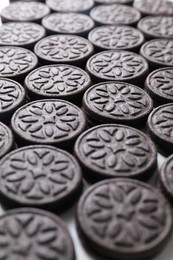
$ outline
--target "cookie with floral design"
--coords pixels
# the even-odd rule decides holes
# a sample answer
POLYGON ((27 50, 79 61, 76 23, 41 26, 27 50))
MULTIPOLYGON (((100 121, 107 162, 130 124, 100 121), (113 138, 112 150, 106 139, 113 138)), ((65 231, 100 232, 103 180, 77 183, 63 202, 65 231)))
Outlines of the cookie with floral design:
POLYGON ((145 124, 148 117, 153 108, 153 103, 151 98, 145 91, 138 87, 134 85, 126 83, 120 82, 104 82, 93 86, 88 89, 85 93, 83 99, 83 107, 85 112, 90 119, 97 124, 102 123, 120 123, 129 125, 133 125, 137 126, 139 124, 145 124))
POLYGON ((101 50, 127 50, 136 51, 140 48, 144 41, 144 37, 142 33, 138 30, 132 27, 123 25, 107 25, 103 26, 100 26, 95 28, 89 33, 88 37, 89 41, 93 44, 96 49, 101 50))
POLYGON ((64 222, 57 216, 47 211, 37 209, 33 208, 22 208, 20 209, 10 210, 0 216, 0 241, 1 241, 0 245, 1 259, 18 259, 22 260, 26 259, 41 260, 46 259, 75 260, 75 253, 73 243, 70 235, 64 222))
POLYGON ((78 204, 76 220, 79 232, 83 242, 94 251, 105 259, 118 259, 123 260, 127 259, 132 260, 136 259, 140 260, 153 258, 156 255, 164 248, 171 236, 173 222, 172 215, 172 211, 169 204, 161 193, 151 186, 139 181, 122 178, 102 181, 90 187, 82 196, 78 204))
POLYGON ((64 34, 65 35, 55 34, 57 35, 52 35, 44 38, 39 41, 35 46, 34 51, 35 53, 38 57, 41 64, 68 64, 78 66, 83 66, 85 65, 87 60, 93 53, 94 49, 92 44, 86 39, 82 37, 76 35, 64 34))
POLYGON ((13 3, 1 10, 1 19, 2 23, 9 22, 32 22, 41 23, 42 18, 50 13, 50 10, 48 6, 42 3, 31 1, 33 2, 18 1, 13 3))
POLYGON ((155 69, 163 67, 173 67, 173 39, 163 39, 159 38, 159 39, 150 40, 143 44, 140 50, 140 54, 148 61, 149 65, 152 69, 155 69))
POLYGON ((0 192, 3 205, 9 208, 13 208, 25 206, 30 207, 36 207, 46 209, 50 211, 60 212, 70 206, 80 193, 82 186, 82 177, 80 168, 75 158, 68 153, 60 149, 51 146, 43 145, 37 145, 33 146, 29 146, 15 150, 8 154, 1 160, 0 165, 1 170, 0 175, 0 192))
POLYGON ((10 152, 14 147, 14 139, 13 134, 10 128, 5 125, 4 123, 0 122, 0 159, 6 154, 10 152))
POLYGON ((92 80, 95 82, 103 82, 108 80, 113 81, 121 81, 135 84, 136 83, 142 84, 142 83, 146 76, 148 72, 148 64, 146 60, 144 58, 137 54, 133 52, 122 50, 108 50, 106 51, 100 52, 92 56, 88 61, 86 65, 86 69, 91 76, 92 80))
POLYGON ((0 46, 17 46, 26 48, 31 49, 34 47, 35 43, 45 36, 46 33, 44 28, 40 25, 35 23, 27 22, 10 22, 8 23, 2 24, 0 27, 0 46))
POLYGON ((32 99, 47 98, 58 98, 68 100, 75 103, 81 103, 82 96, 85 91, 91 84, 91 80, 88 74, 82 69, 75 66, 64 64, 60 65, 56 64, 54 65, 48 65, 40 67, 30 73, 25 79, 25 83, 24 83, 29 95, 32 99))
POLYGON ((155 146, 151 139, 144 134, 140 131, 134 128, 128 126, 116 124, 104 124, 92 128, 86 131, 79 136, 75 144, 74 149, 74 153, 81 165, 85 174, 86 178, 92 181, 97 181, 101 179, 116 177, 125 177, 142 179, 146 179, 152 175, 157 165, 157 154, 155 146))
POLYGON ((71 103, 64 100, 59 99, 44 99, 42 100, 34 101, 26 104, 22 106, 14 113, 11 121, 11 125, 18 142, 20 145, 31 144, 47 144, 59 147, 62 147, 66 149, 70 149, 73 145, 78 136, 85 130, 86 126, 86 118, 83 112, 75 105, 71 103))

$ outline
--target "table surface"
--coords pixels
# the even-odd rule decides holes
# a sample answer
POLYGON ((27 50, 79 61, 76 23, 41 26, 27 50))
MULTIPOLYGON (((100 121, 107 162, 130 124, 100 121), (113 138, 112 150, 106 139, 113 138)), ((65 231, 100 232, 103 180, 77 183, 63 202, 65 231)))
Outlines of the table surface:
MULTIPOLYGON (((107 260, 105 257, 101 259, 99 255, 98 257, 94 255, 93 255, 89 252, 86 251, 84 247, 80 241, 76 228, 75 221, 75 217, 76 205, 72 207, 63 214, 59 215, 64 221, 65 222, 70 233, 72 237, 74 244, 76 255, 76 260, 107 260)), ((173 260, 173 233, 172 236, 170 240, 164 250, 156 257, 151 260, 173 260)), ((152 184, 154 183, 159 170, 165 159, 162 155, 158 154, 158 168, 156 172, 154 174, 152 178, 149 182, 152 184)), ((3 0, 1 1, 0 2, 0 10, 9 4, 9 0, 3 0)), ((84 186, 84 191, 87 187, 88 185, 85 181, 84 186)), ((3 210, 0 206, 0 214, 3 214, 3 210)), ((172 1, 173 1, 173 0, 169 0, 172 1)))

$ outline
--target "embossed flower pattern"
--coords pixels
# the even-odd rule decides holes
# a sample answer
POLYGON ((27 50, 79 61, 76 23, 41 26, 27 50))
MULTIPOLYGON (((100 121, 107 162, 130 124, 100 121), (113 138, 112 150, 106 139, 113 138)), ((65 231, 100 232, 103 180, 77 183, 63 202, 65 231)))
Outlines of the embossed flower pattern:
POLYGON ((60 61, 69 60, 67 61, 73 60, 77 60, 86 56, 90 51, 88 46, 88 42, 84 39, 83 38, 79 38, 76 36, 69 36, 71 35, 65 36, 61 35, 58 35, 54 36, 50 36, 40 41, 39 45, 39 49, 43 57, 47 57, 51 59, 52 60, 60 61))
POLYGON ((142 112, 147 111, 149 102, 148 101, 147 96, 144 95, 144 92, 132 85, 128 85, 121 83, 105 83, 94 88, 88 92, 88 94, 87 98, 89 102, 90 109, 92 110, 92 108, 97 111, 99 112, 100 111, 107 114, 107 116, 123 118, 127 118, 130 114, 131 118, 136 117, 142 113, 142 112))
POLYGON ((34 41, 39 40, 42 35, 43 37, 43 32, 41 29, 41 27, 35 24, 25 23, 7 23, 0 27, 0 43, 10 45, 20 45, 27 44, 34 41))
POLYGON ((114 51, 106 51, 108 52, 103 52, 94 56, 90 60, 89 67, 90 65, 91 71, 92 71, 97 75, 99 75, 107 79, 124 79, 135 76, 140 73, 144 70, 144 66, 142 58, 138 55, 133 55, 135 54, 128 52, 114 51))
POLYGON ((62 0, 56 1, 52 0, 48 0, 47 3, 47 4, 55 10, 56 8, 56 11, 66 12, 67 11, 73 12, 77 12, 85 10, 91 8, 93 5, 93 0, 84 0, 86 1, 80 0, 72 0, 74 1, 68 0, 62 0))
POLYGON ((146 46, 144 50, 144 55, 146 52, 147 57, 155 61, 163 64, 169 66, 169 65, 173 65, 173 40, 165 40, 159 39, 157 40, 151 41, 146 44, 146 46))
POLYGON ((135 7, 140 10, 145 11, 143 12, 148 12, 150 14, 155 14, 153 15, 160 14, 167 14, 172 15, 173 7, 173 5, 171 1, 159 0, 155 1, 145 0, 146 1, 141 0, 139 1, 135 1, 134 6, 135 7))
POLYGON ((139 135, 136 131, 124 129, 121 127, 103 127, 100 129, 96 129, 84 137, 80 146, 80 151, 84 159, 96 169, 101 171, 108 172, 114 176, 119 173, 128 174, 133 173, 137 171, 145 165, 146 166, 152 153, 149 145, 145 141, 145 137, 139 135))
POLYGON ((147 246, 148 241, 154 242, 163 231, 164 230, 165 216, 165 212, 163 208, 159 206, 159 200, 157 196, 144 187, 138 187, 134 184, 122 183, 119 181, 118 183, 104 184, 93 191, 91 195, 86 200, 84 205, 85 209, 85 217, 87 217, 87 223, 89 223, 88 229, 96 236, 102 244, 109 243, 109 246, 114 248, 115 246, 132 248, 137 245, 140 246, 144 244, 147 246))
POLYGON ((32 91, 32 87, 34 90, 40 94, 41 93, 45 93, 51 96, 62 95, 69 94, 81 89, 86 86, 89 82, 89 77, 81 70, 76 67, 71 67, 67 65, 59 66, 54 66, 52 65, 51 67, 47 67, 41 68, 32 73, 29 77, 28 80, 29 81, 28 86, 32 91))
POLYGON ((11 215, 2 220, 0 226, 1 233, 0 234, 0 241, 1 259, 21 259, 28 259, 32 258, 36 260, 52 259, 58 259, 64 255, 68 254, 67 246, 64 240, 62 235, 63 231, 54 221, 49 218, 45 216, 29 214, 30 213, 19 214, 11 215))
POLYGON ((18 75, 18 74, 26 72, 31 65, 34 66, 33 63, 36 63, 34 53, 32 56, 31 52, 21 48, 9 47, 0 47, 0 75, 6 77, 4 76, 11 75, 18 75))
POLYGON ((98 28, 94 30, 93 34, 90 35, 92 41, 97 45, 103 48, 108 49, 126 49, 134 46, 138 44, 141 39, 141 37, 137 30, 132 29, 134 28, 119 26, 105 26, 102 28, 98 28))
POLYGON ((70 158, 68 158, 62 151, 61 153, 49 148, 43 148, 45 149, 37 148, 32 149, 34 150, 30 149, 16 152, 9 156, 9 161, 3 161, 1 165, 2 166, 1 177, 1 190, 9 193, 9 195, 18 199, 21 195, 23 201, 27 202, 33 201, 41 203, 42 202, 46 202, 51 200, 53 201, 55 196, 57 200, 59 198, 66 192, 74 189, 73 183, 76 179, 75 174, 75 165, 70 158))

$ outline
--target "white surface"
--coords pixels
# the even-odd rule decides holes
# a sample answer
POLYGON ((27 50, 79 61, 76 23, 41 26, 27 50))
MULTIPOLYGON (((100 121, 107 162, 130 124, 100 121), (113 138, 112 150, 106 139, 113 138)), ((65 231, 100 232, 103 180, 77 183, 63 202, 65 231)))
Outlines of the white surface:
MULTIPOLYGON (((59 216, 66 222, 66 223, 70 232, 74 243, 76 254, 76 260, 107 260, 105 257, 101 259, 100 257, 96 257, 95 255, 92 255, 88 252, 85 249, 81 243, 79 239, 79 237, 76 230, 75 219, 75 217, 76 205, 73 207, 65 213, 59 216)), ((173 260, 173 235, 172 233, 172 237, 167 245, 160 255, 154 258, 153 260, 173 260)), ((159 170, 164 160, 164 157, 160 155, 158 155, 158 168, 159 170)), ((6 6, 8 5, 8 0, 0 0, 0 10, 6 6)), ((157 172, 153 177, 151 181, 152 183, 154 179, 155 179, 157 172)), ((85 182, 85 187, 86 189, 87 185, 85 182)), ((152 0, 150 1, 154 1, 156 0, 152 0)), ((1 215, 2 213, 0 209, 1 215)))

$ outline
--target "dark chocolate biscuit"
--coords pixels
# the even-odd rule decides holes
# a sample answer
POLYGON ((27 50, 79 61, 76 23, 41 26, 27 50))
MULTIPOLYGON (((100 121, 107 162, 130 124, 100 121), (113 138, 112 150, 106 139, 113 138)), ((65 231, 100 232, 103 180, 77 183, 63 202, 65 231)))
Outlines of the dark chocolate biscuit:
POLYGON ((66 63, 74 65, 84 65, 89 57, 92 55, 93 51, 93 45, 87 40, 79 36, 73 35, 60 35, 56 34, 58 35, 52 35, 42 39, 35 46, 34 50, 36 54, 39 58, 41 63, 45 64, 56 63, 66 63))
POLYGON ((77 209, 77 225, 82 238, 90 248, 107 259, 109 258, 122 260, 127 259, 131 260, 138 259, 149 259, 153 257, 161 251, 171 236, 172 228, 172 212, 170 207, 164 196, 151 186, 142 182, 126 179, 112 179, 100 182, 92 186, 84 193, 79 202, 77 209))
POLYGON ((18 139, 22 141, 22 145, 26 143, 35 144, 49 144, 60 147, 70 148, 73 144, 76 139, 85 128, 86 126, 86 119, 84 114, 78 107, 71 103, 63 100, 52 99, 48 100, 46 99, 32 102, 25 105, 18 109, 14 114, 12 118, 11 123, 13 130, 18 139))
POLYGON ((144 33, 146 39, 163 38, 168 38, 173 39, 173 17, 165 16, 147 16, 140 20, 137 26, 138 26, 138 29, 143 33, 144 33))
POLYGON ((133 6, 137 9, 144 15, 173 15, 173 3, 171 1, 167 0, 153 0, 155 1, 147 0, 135 0, 133 6))
POLYGON ((152 111, 148 118, 148 129, 151 136, 153 140, 160 144, 160 146, 165 147, 166 147, 171 150, 173 150, 173 105, 172 103, 170 104, 163 105, 158 107, 152 111))
POLYGON ((12 149, 14 145, 14 140, 12 132, 6 125, 1 122, 0 123, 0 158, 1 158, 11 150, 12 150, 12 149))
POLYGON ((159 183, 164 194, 170 201, 172 204, 173 202, 173 155, 172 155, 168 157, 162 166, 160 171, 159 178, 159 183))
POLYGON ((121 4, 126 4, 131 5, 133 2, 133 0, 95 0, 95 3, 98 4, 116 4, 114 3, 118 4, 116 3, 121 4))
POLYGON ((47 16, 42 20, 42 24, 46 29, 49 34, 57 33, 60 34, 74 34, 83 36, 87 36, 88 32, 94 27, 94 23, 92 19, 88 16, 84 14, 78 13, 54 13, 47 16))
POLYGON ((93 80, 97 82, 109 80, 123 81, 131 83, 135 83, 140 82, 145 78, 148 72, 148 64, 146 60, 142 57, 139 55, 132 52, 120 50, 110 50, 108 51, 104 51, 94 55, 89 59, 86 66, 87 70, 90 74, 92 76, 93 80))
POLYGON ((75 254, 72 240, 68 231, 65 225, 60 218, 53 214, 46 211, 41 210, 32 208, 31 209, 25 208, 8 211, 4 214, 0 216, 0 241, 1 241, 0 245, 1 259, 18 259, 22 260, 27 259, 39 260, 46 259, 75 260, 75 254))
POLYGON ((99 125, 101 126, 94 127, 86 131, 80 135, 75 144, 74 151, 76 156, 84 170, 84 172, 88 178, 95 180, 106 178, 117 177, 124 177, 139 178, 143 179, 148 177, 152 175, 154 170, 156 166, 156 160, 157 154, 156 149, 152 141, 144 134, 140 131, 128 126, 112 124, 99 125))
POLYGON ((55 147, 43 145, 42 146, 36 145, 34 146, 29 146, 15 150, 5 156, 0 162, 1 171, 0 172, 0 191, 2 200, 6 207, 11 208, 22 206, 37 207, 55 211, 60 211, 71 204, 80 191, 82 186, 82 177, 80 168, 76 160, 68 153, 55 147))
POLYGON ((89 75, 83 70, 77 67, 69 65, 49 65, 40 67, 33 71, 26 77, 25 82, 25 86, 28 92, 29 96, 36 98, 60 98, 75 102, 77 103, 82 96, 85 90, 91 85, 91 81, 89 75))
POLYGON ((49 7, 42 3, 36 2, 16 2, 12 3, 8 6, 4 8, 1 12, 1 19, 3 23, 6 22, 18 22, 16 21, 23 22, 35 22, 40 23, 42 18, 48 14, 50 13, 50 11, 49 7))
POLYGON ((5 78, 0 78, 0 121, 5 121, 10 120, 10 119, 13 114, 15 110, 25 103, 26 98, 25 89, 18 83, 12 80, 5 78))
POLYGON ((152 100, 148 94, 143 90, 137 86, 126 83, 120 82, 103 82, 105 83, 100 83, 89 88, 85 93, 83 99, 83 106, 85 111, 88 116, 102 123, 120 123, 130 125, 135 125, 140 123, 144 123, 146 121, 149 114, 153 108, 153 104, 152 100))
POLYGON ((46 4, 49 6, 52 11, 59 12, 87 12, 92 8, 94 4, 94 0, 84 0, 86 1, 80 0, 57 0, 46 0, 46 4))
POLYGON ((145 58, 146 58, 149 63, 150 67, 154 69, 162 67, 173 67, 173 39, 153 39, 155 40, 151 40, 142 45, 141 49, 140 50, 140 54, 145 58))
POLYGON ((97 49, 102 50, 113 50, 111 49, 117 50, 115 49, 122 50, 129 50, 134 51, 139 49, 143 43, 144 41, 144 37, 142 33, 138 30, 132 27, 123 25, 109 25, 107 26, 101 26, 94 29, 89 33, 88 38, 89 40, 97 49))
POLYGON ((4 47, 0 47, 0 78, 5 77, 13 79, 18 81, 23 80, 26 75, 37 66, 38 62, 36 55, 32 52, 24 48, 19 47, 7 46, 9 47, 2 46, 4 47))
POLYGON ((146 80, 145 85, 146 90, 149 92, 150 96, 161 103, 169 103, 173 102, 173 68, 169 67, 165 67, 167 68, 163 68, 156 70, 149 74, 146 80))
POLYGON ((100 5, 95 7, 91 10, 90 15, 93 20, 99 24, 112 25, 122 24, 127 25, 134 25, 138 22, 141 17, 140 13, 135 9, 129 6, 117 4, 111 4, 109 5, 100 5))
POLYGON ((9 23, 6 23, 1 25, 0 30, 0 45, 3 46, 18 46, 27 48, 32 49, 37 41, 38 41, 45 36, 45 29, 41 26, 37 24, 28 22, 13 22, 9 23))

